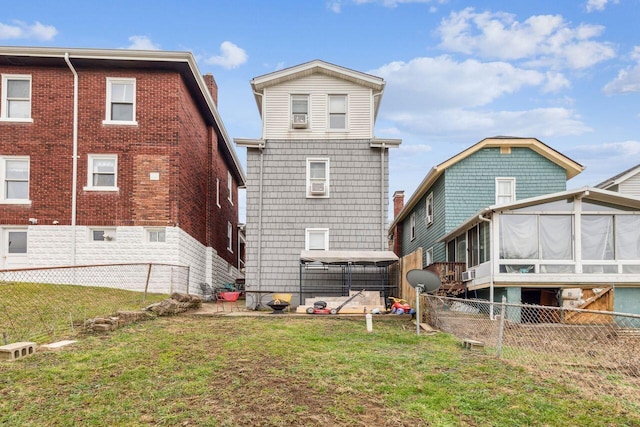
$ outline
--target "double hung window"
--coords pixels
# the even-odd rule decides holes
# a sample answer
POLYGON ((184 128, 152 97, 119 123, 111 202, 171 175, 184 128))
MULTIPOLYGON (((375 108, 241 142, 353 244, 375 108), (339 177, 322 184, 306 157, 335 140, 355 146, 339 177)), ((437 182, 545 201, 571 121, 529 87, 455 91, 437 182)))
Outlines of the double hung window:
POLYGON ((329 197, 329 158, 307 158, 307 171, 306 194, 307 197, 318 198, 325 198, 329 197))
POLYGON ((24 121, 31 122, 31 75, 2 75, 2 105, 0 109, 0 119, 7 121, 24 121))
POLYGON ((19 157, 0 157, 0 179, 2 187, 2 191, 0 195, 0 202, 7 203, 29 203, 29 157, 19 157))
POLYGON ((107 78, 107 99, 105 123, 110 124, 137 124, 136 119, 136 80, 133 78, 107 78))
POLYGON ((334 130, 345 130, 347 127, 347 95, 329 95, 329 129, 334 130))
POLYGON ((90 154, 88 157, 88 181, 85 190, 112 191, 118 190, 117 183, 117 155, 106 155, 90 154))

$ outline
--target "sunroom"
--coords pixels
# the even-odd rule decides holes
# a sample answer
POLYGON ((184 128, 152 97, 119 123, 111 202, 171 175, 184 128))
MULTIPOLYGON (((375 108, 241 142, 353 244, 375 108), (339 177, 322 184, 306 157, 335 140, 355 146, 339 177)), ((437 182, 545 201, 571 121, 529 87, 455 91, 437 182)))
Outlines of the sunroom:
POLYGON ((575 287, 586 289, 608 287, 617 288, 613 309, 636 313, 640 311, 640 199, 623 196, 618 193, 585 187, 581 189, 521 200, 510 204, 489 206, 441 239, 451 248, 466 248, 466 270, 464 275, 467 295, 498 301, 504 294, 510 302, 523 302, 524 292, 529 296, 534 289, 541 293, 575 287))

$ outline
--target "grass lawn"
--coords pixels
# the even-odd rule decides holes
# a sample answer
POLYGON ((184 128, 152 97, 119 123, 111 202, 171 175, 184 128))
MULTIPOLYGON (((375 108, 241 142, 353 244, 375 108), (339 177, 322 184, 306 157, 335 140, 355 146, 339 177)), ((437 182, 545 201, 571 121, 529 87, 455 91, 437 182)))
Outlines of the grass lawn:
POLYGON ((108 335, 84 337, 74 346, 57 351, 38 351, 35 355, 0 364, 0 425, 43 426, 124 426, 147 425, 170 426, 606 426, 640 426, 640 404, 625 408, 614 400, 586 394, 490 357, 463 349, 453 337, 442 333, 417 336, 413 324, 403 318, 374 319, 374 333, 366 333, 364 318, 274 316, 252 317, 198 317, 182 315, 133 324, 108 335))

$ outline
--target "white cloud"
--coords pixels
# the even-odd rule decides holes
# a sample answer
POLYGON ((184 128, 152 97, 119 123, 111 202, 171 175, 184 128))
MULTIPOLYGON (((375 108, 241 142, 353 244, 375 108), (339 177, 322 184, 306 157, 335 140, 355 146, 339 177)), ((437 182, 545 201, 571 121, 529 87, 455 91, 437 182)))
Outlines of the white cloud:
POLYGON ((248 57, 244 49, 241 48, 229 41, 224 41, 220 46, 221 55, 210 57, 204 61, 209 64, 222 66, 223 68, 230 69, 236 68, 247 61, 248 57))
MULTIPOLYGON (((504 95, 514 93, 525 87, 533 87, 543 85, 549 77, 540 72, 518 68, 504 62, 494 62, 484 63, 474 60, 458 62, 447 56, 433 58, 427 57, 416 58, 408 62, 392 62, 370 72, 387 80, 385 95, 384 108, 398 112, 417 110, 427 111, 456 108, 466 108, 482 106, 490 103, 504 95)), ((552 75, 554 81, 556 86, 563 84, 558 76, 552 75)))
POLYGON ((573 28, 559 15, 542 15, 532 16, 523 22, 516 21, 515 15, 502 12, 493 13, 489 12, 476 13, 473 8, 467 8, 459 12, 452 12, 449 17, 444 18, 436 31, 441 37, 441 48, 470 55, 472 54, 489 59, 530 61, 530 65, 540 66, 567 67, 577 69, 585 68, 615 56, 615 51, 609 43, 592 41, 604 32, 604 26, 583 24, 573 28))
MULTIPOLYGON (((424 3, 422 4, 432 3, 444 4, 449 0, 328 0, 326 4, 328 9, 335 13, 341 13, 343 5, 350 2, 356 5, 371 4, 378 4, 388 8, 396 8, 399 4, 418 3, 424 3)), ((433 13, 436 9, 432 6, 429 11, 433 13)))
POLYGON ((150 37, 144 36, 135 35, 128 38, 131 43, 126 49, 141 50, 158 50, 161 48, 151 41, 150 37))
POLYGON ((47 41, 53 39, 58 34, 58 30, 53 26, 44 25, 37 21, 34 24, 30 25, 21 21, 15 21, 11 24, 6 24, 0 23, 0 39, 33 39, 41 41, 47 41))
POLYGON ((619 71, 617 76, 603 87, 603 92, 607 95, 640 92, 640 46, 635 46, 629 57, 638 62, 636 65, 619 71))
POLYGON ((586 4, 586 10, 589 14, 590 13, 594 11, 603 11, 608 3, 618 4, 618 0, 588 0, 586 4))

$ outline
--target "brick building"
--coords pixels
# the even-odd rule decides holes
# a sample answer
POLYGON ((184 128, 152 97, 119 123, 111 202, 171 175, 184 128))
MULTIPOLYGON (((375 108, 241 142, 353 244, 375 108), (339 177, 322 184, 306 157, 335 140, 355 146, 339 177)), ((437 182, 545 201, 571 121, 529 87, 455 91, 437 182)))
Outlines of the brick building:
POLYGON ((0 47, 1 98, 0 116, 0 268, 14 268, 135 262, 151 262, 190 265, 190 282, 222 283, 235 280, 238 275, 238 188, 245 185, 244 173, 217 110, 217 87, 212 75, 201 76, 192 53, 181 52, 45 48, 0 47))

